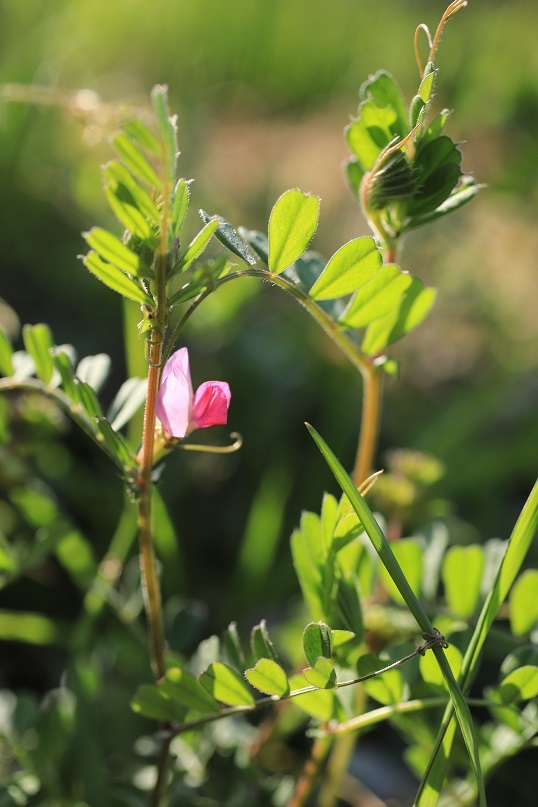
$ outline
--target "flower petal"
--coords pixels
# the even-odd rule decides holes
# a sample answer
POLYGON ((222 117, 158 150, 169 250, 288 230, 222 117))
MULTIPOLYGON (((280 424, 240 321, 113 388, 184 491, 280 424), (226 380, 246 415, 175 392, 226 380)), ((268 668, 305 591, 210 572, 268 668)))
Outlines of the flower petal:
POLYGON ((163 370, 161 386, 156 398, 156 413, 166 432, 174 437, 183 438, 188 431, 192 413, 193 396, 188 353, 187 348, 182 348, 174 353, 167 362, 163 370))
POLYGON ((204 428, 216 425, 227 424, 227 416, 231 398, 231 393, 228 383, 219 381, 208 381, 199 386, 195 394, 194 398, 191 422, 194 428, 204 428))

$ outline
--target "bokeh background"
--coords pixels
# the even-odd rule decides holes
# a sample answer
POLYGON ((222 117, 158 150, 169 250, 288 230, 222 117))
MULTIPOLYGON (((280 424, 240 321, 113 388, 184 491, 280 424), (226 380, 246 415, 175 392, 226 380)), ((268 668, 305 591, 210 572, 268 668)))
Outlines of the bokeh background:
MULTIPOLYGON (((49 322, 57 343, 72 343, 80 356, 104 351, 112 357, 113 373, 103 395, 110 400, 126 375, 125 314, 120 300, 90 276, 75 256, 86 249, 80 233, 96 224, 117 229, 100 189, 100 165, 112 156, 108 140, 120 118, 133 108, 147 112, 149 91, 155 83, 168 83, 172 109, 178 113, 182 175, 195 178, 188 232, 199 230, 198 208, 222 215, 234 224, 264 231, 271 205, 284 190, 295 186, 322 197, 322 213, 314 248, 327 255, 368 229, 343 179, 344 127, 356 111, 361 81, 381 67, 394 73, 408 99, 418 86, 412 36, 420 21, 435 29, 445 0, 266 0, 166 0, 115 2, 108 0, 0 0, 0 318, 14 337, 20 323, 49 322)), ((394 351, 402 367, 400 380, 387 382, 378 466, 388 448, 407 447, 430 452, 446 465, 437 493, 446 501, 456 540, 466 542, 507 537, 535 477, 538 436, 538 228, 538 59, 535 0, 474 0, 448 24, 439 53, 438 105, 454 109, 447 132, 463 144, 463 167, 486 186, 469 207, 412 235, 405 243, 401 264, 439 290, 438 304, 427 322, 394 351)), ((318 509, 323 489, 336 490, 302 423, 311 421, 349 468, 353 462, 360 411, 360 380, 302 311, 275 289, 245 280, 214 294, 191 321, 186 335, 195 384, 210 378, 228 379, 234 393, 229 427, 242 433, 245 447, 234 456, 180 454, 169 462, 160 487, 175 533, 165 547, 164 589, 180 611, 188 601, 193 642, 235 618, 251 626, 257 618, 277 616, 297 591, 287 540, 303 509, 318 509)), ((36 404, 16 413, 15 442, 33 476, 47 484, 99 559, 107 549, 122 507, 121 481, 90 444, 57 414, 45 424, 36 404)), ((38 574, 0 592, 0 608, 39 611, 70 625, 80 611, 81 590, 57 561, 49 561, 38 574)), ((65 658, 61 640, 6 644, 0 656, 0 687, 22 684, 43 690, 56 684, 65 658)), ((127 350, 142 369, 142 346, 131 330, 127 350)), ((10 525, 14 517, 7 499, 0 512, 10 525)), ((226 442, 225 428, 210 439, 226 442)))

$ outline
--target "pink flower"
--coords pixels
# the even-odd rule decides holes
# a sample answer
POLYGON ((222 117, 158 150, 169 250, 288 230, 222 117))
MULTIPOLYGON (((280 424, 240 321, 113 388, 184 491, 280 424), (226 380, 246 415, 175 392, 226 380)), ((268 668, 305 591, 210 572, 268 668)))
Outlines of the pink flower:
POLYGON ((177 438, 183 438, 194 430, 227 423, 227 415, 231 397, 229 385, 225 382, 217 381, 209 381, 202 384, 193 395, 188 352, 187 348, 180 348, 169 358, 163 370, 160 388, 156 398, 156 415, 167 433, 177 438))

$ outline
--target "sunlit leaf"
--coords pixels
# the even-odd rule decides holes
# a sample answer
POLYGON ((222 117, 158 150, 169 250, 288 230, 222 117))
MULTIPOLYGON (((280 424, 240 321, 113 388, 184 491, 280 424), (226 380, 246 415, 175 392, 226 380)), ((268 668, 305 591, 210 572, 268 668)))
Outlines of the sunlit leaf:
POLYGON ((333 664, 330 659, 324 657, 320 657, 315 660, 313 665, 303 670, 302 674, 309 684, 319 689, 330 689, 335 687, 337 681, 336 672, 333 664))
POLYGON ((185 220, 189 204, 190 192, 190 181, 181 178, 177 183, 175 188, 174 197, 170 222, 171 233, 173 238, 178 238, 182 227, 185 220))
POLYGON ((399 305, 384 316, 377 319, 368 326, 362 345, 362 350, 369 355, 375 355, 411 331, 423 321, 433 306, 437 294, 433 288, 425 288, 419 278, 413 278, 399 305))
POLYGON ((268 236, 269 240, 269 270, 275 274, 279 274, 300 257, 307 248, 316 231, 318 222, 320 200, 317 196, 307 195, 298 190, 289 190, 280 196, 273 208, 270 215, 268 236))
POLYGON ((83 236, 90 247, 104 259, 124 272, 135 275, 139 277, 152 278, 154 274, 153 270, 145 264, 139 255, 135 253, 119 239, 111 233, 101 228, 95 227, 88 232, 83 234, 83 236))
MULTIPOLYGON (((422 582, 423 551, 421 545, 414 539, 410 538, 393 542, 391 547, 395 557, 403 572, 411 588, 417 597, 420 596, 421 580, 422 582)), ((404 600, 398 588, 385 567, 380 568, 380 578, 388 593, 391 599, 398 604, 404 604, 404 600)))
MULTIPOLYGON (((426 683, 438 689, 446 690, 447 686, 438 664, 432 653, 426 652, 419 660, 420 672, 426 683)), ((454 644, 445 649, 445 655, 455 677, 459 677, 462 663, 462 653, 454 644)))
POLYGON ((79 401, 79 394, 77 385, 75 383, 75 372, 70 358, 67 353, 60 350, 57 350, 54 354, 54 361, 56 369, 60 372, 62 386, 67 396, 77 404, 79 401))
POLYGON ((428 103, 431 100, 436 73, 433 69, 425 75, 420 84, 419 88, 418 93, 420 97, 424 103, 428 103))
POLYGON ((134 458, 120 434, 115 431, 107 419, 103 417, 97 417, 96 423, 100 434, 102 438, 112 454, 116 456, 119 464, 125 468, 131 468, 135 463, 134 458))
POLYGON ((381 70, 367 80, 362 86, 360 92, 362 98, 366 99, 371 99, 380 108, 389 107, 395 112, 395 116, 394 120, 391 124, 391 130, 393 134, 403 138, 407 133, 407 109, 403 95, 401 90, 394 78, 388 72, 381 70))
MULTIPOLYGON (((135 208, 145 217, 155 224, 159 221, 159 211, 155 203, 144 188, 138 183, 124 165, 117 161, 110 161, 103 168, 104 179, 111 190, 118 198, 118 203, 128 204, 135 208)), ((144 232, 149 232, 149 226, 141 224, 140 226, 144 232)))
POLYGON ((103 413, 100 404, 92 387, 88 384, 76 378, 76 382, 80 402, 88 415, 92 418, 103 418, 103 413))
MULTIPOLYGON (((363 682, 363 686, 371 697, 385 705, 398 703, 402 700, 403 688, 403 677, 398 669, 393 669, 363 682)), ((368 653, 359 658, 357 664, 357 673, 359 677, 370 675, 387 666, 388 662, 381 659, 374 653, 368 653)))
POLYGON ((308 540, 302 529, 296 529, 291 535, 291 548, 293 563, 299 582, 305 602, 313 619, 321 619, 324 615, 321 597, 321 575, 310 548, 308 540))
POLYGON ((85 591, 94 579, 97 569, 97 563, 90 543, 78 530, 70 529, 62 535, 55 548, 55 553, 60 563, 79 587, 85 591))
MULTIPOLYGON (((315 692, 309 692, 293 697, 292 703, 313 718, 324 721, 328 721, 334 718, 341 709, 335 690, 320 690, 315 692)), ((295 675, 290 678, 290 687, 292 692, 306 688, 310 686, 303 675, 295 675)))
POLYGON ((177 150, 176 117, 170 115, 170 111, 168 101, 168 88, 164 85, 157 85, 152 88, 151 94, 151 98, 156 115, 166 153, 168 156, 170 175, 174 175, 177 150))
POLYGON ((401 271, 399 267, 394 264, 387 264, 382 266, 372 279, 358 290, 349 303, 339 320, 346 327, 360 328, 365 326, 388 313, 401 301, 404 292, 412 284, 412 276, 401 271))
POLYGON ((27 324, 23 328, 23 338, 25 346, 29 354, 33 359, 37 376, 47 385, 51 380, 54 368, 54 363, 52 354, 53 342, 52 335, 48 326, 42 323, 32 326, 27 324))
POLYGON ((276 663, 273 659, 261 658, 257 662, 254 668, 247 669, 244 674, 250 684, 260 691, 268 695, 284 697, 289 694, 290 688, 287 676, 285 672, 280 665, 276 663))
POLYGON ((314 666, 316 661, 320 657, 330 659, 332 654, 331 647, 331 632, 329 626, 322 622, 317 623, 309 623, 305 628, 303 632, 303 648, 305 656, 310 666, 314 666))
POLYGON ((174 274, 184 271, 200 256, 207 246, 211 238, 219 226, 218 220, 213 220, 206 224, 203 228, 191 242, 178 263, 173 270, 174 274))
POLYGON ((456 546, 450 547, 445 556, 442 568, 442 576, 447 604, 452 612, 464 618, 469 618, 474 612, 479 602, 482 577, 484 569, 484 553, 482 547, 478 545, 470 546, 456 546))
POLYGON ((324 270, 310 291, 310 296, 314 299, 321 300, 330 299, 352 293, 362 287, 372 279, 382 265, 382 256, 373 238, 365 236, 353 240, 342 247, 331 257, 324 270))
POLYGON ((510 623, 512 631, 517 637, 531 632, 538 621, 538 570, 534 569, 527 569, 515 582, 510 595, 510 623))
POLYGON ((234 706, 244 705, 249 706, 254 703, 254 698, 241 676, 228 666, 220 662, 216 662, 209 665, 208 669, 200 675, 199 680, 203 687, 217 700, 227 705, 234 706))
POLYGON ((533 698, 538 696, 538 666, 527 665, 519 668, 513 671, 501 682, 499 690, 501 698, 504 703, 512 703, 533 698))
POLYGON ((218 703, 212 695, 205 689, 197 678, 184 669, 178 668, 168 669, 163 679, 159 683, 159 689, 164 692, 171 698, 190 710, 193 710, 204 713, 211 713, 218 712, 220 708, 218 703))
POLYGON ((153 188, 159 188, 161 183, 155 171, 145 156, 126 134, 119 134, 113 138, 112 144, 116 152, 122 161, 132 173, 144 182, 153 188))
POLYGON ((13 353, 13 349, 11 344, 4 331, 0 329, 0 373, 6 376, 11 376, 14 371, 12 359, 13 353))
POLYGON ((138 284, 113 265, 102 260, 95 252, 91 251, 88 255, 82 257, 83 262, 88 269, 93 274, 107 286, 122 295, 137 302, 152 306, 153 300, 138 284))
POLYGON ((168 694, 159 687, 152 685, 141 685, 131 703, 132 710, 144 717, 164 722, 176 722, 181 723, 185 716, 187 709, 171 698, 168 694))
POLYGON ((123 124, 123 128, 126 133, 140 144, 145 149, 157 156, 161 156, 162 150, 161 145, 153 133, 141 120, 135 118, 123 124))
POLYGON ((69 640, 69 631, 66 625, 60 624, 57 620, 53 620, 40 614, 22 611, 0 610, 0 640, 14 642, 20 642, 38 645, 66 645, 69 640))
POLYGON ((263 658, 268 658, 276 661, 277 657, 271 640, 267 628, 265 620, 262 620, 259 625, 254 627, 251 632, 250 643, 253 656, 255 660, 263 658))

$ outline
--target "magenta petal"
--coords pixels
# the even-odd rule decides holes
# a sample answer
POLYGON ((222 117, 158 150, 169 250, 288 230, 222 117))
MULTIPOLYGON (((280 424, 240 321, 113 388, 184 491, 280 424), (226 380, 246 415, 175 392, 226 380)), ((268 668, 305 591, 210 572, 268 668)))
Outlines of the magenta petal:
POLYGON ((168 434, 178 438, 183 438, 187 433, 191 419, 193 398, 189 364, 188 350, 183 348, 174 353, 167 362, 163 370, 162 381, 156 400, 156 413, 159 420, 168 434))
POLYGON ((227 423, 227 417, 231 396, 229 385, 225 382, 215 381, 209 381, 202 384, 197 390, 194 397, 192 417, 191 420, 193 426, 197 428, 204 428, 216 425, 222 425, 227 423))

